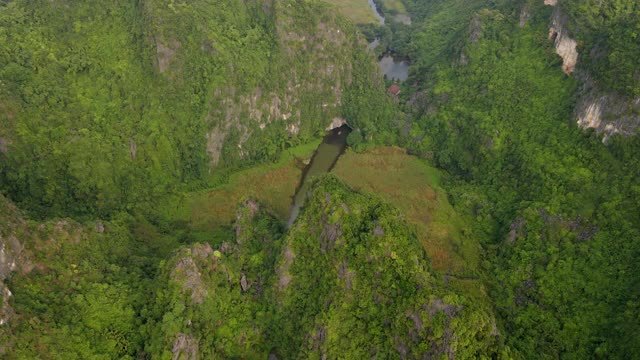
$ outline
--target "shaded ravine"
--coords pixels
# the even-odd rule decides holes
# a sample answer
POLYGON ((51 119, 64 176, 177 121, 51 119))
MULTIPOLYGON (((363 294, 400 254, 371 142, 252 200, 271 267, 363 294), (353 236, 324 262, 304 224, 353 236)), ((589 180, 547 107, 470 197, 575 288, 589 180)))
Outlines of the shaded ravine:
POLYGON ((329 172, 336 163, 338 159, 343 153, 347 146, 347 137, 351 131, 350 126, 344 125, 340 127, 330 130, 316 150, 309 164, 305 168, 302 175, 301 181, 294 196, 290 214, 287 224, 288 229, 296 219, 303 205, 308 193, 311 181, 314 177, 329 172))

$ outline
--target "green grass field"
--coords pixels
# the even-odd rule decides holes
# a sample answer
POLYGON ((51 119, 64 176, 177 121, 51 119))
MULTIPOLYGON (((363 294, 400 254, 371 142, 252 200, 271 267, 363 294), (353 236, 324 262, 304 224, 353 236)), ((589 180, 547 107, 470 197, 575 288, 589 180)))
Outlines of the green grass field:
POLYGON ((324 0, 328 3, 335 7, 339 13, 348 18, 353 22, 357 24, 379 24, 379 21, 368 4, 367 0, 324 0))
POLYGON ((440 186, 440 172, 414 156, 407 155, 403 149, 392 147, 377 147, 361 153, 349 151, 341 157, 333 172, 356 190, 377 195, 399 208, 406 216, 408 221, 415 226, 419 239, 429 255, 434 269, 449 274, 460 275, 474 273, 478 269, 480 249, 479 244, 465 235, 469 226, 455 211, 448 201, 446 193, 440 186))
POLYGON ((174 199, 163 211, 166 217, 172 219, 186 223, 192 234, 198 241, 215 242, 219 241, 226 236, 235 219, 237 206, 243 199, 249 196, 256 198, 284 223, 288 218, 292 199, 301 176, 304 166, 303 159, 309 159, 321 140, 292 148, 284 152, 277 163, 265 164, 236 172, 230 175, 226 183, 207 190, 182 194, 174 199))
MULTIPOLYGON (((379 24, 379 21, 370 7, 367 0, 324 0, 328 3, 336 8, 339 13, 348 18, 353 22, 357 24, 379 24)), ((388 12, 387 16, 394 15, 406 15, 407 13, 406 9, 401 0, 383 0, 384 5, 388 12)))

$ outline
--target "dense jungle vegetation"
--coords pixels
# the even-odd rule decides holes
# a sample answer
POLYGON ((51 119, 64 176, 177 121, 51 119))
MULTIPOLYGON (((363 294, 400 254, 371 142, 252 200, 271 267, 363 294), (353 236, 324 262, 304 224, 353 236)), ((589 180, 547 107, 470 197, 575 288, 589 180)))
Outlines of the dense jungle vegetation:
MULTIPOLYGON (((636 329, 639 323, 637 261, 640 248, 640 162, 637 157, 640 144, 637 138, 614 137, 605 147, 595 133, 577 128, 571 120, 577 81, 560 72, 561 59, 554 54, 553 43, 547 39, 551 9, 538 2, 435 1, 408 3, 408 7, 424 19, 406 46, 414 64, 412 77, 420 89, 403 109, 411 115, 403 141, 406 146, 429 158, 455 176, 448 189, 455 208, 475 218, 474 233, 480 237, 486 251, 484 266, 492 300, 503 324, 508 344, 526 357, 571 358, 605 357, 612 358, 631 358, 639 356, 640 344, 636 329), (524 8, 531 17, 522 27, 518 22, 524 8), (450 35, 456 41, 443 41, 442 32, 450 35), (422 44, 436 44, 434 48, 422 44)), ((635 1, 609 1, 599 2, 558 1, 565 8, 582 42, 579 47, 580 54, 602 53, 597 57, 588 57, 581 71, 591 72, 606 87, 634 95, 638 85, 638 65, 634 62, 640 48, 636 38, 640 8, 635 1)))
POLYGON ((634 99, 640 96, 640 5, 634 0, 557 0, 571 37, 577 38, 579 58, 575 75, 564 74, 548 30, 554 8, 539 0, 376 0, 387 19, 385 26, 368 19, 355 26, 347 18, 350 6, 335 7, 316 0, 180 1, 176 0, 52 1, 0 1, 0 357, 12 359, 381 358, 627 359, 640 357, 640 137, 612 135, 603 143, 602 135, 576 126, 574 109, 585 78, 604 90, 634 99), (305 164, 328 124, 344 118, 353 129, 352 146, 329 175, 316 179, 303 210, 291 228, 286 229, 287 210, 305 164), (377 72, 374 56, 388 50, 411 61, 410 75, 397 100, 385 94, 385 82, 377 72), (379 38, 381 46, 369 52, 364 38, 379 38), (411 24, 393 19, 394 14, 410 14, 411 24))
POLYGON ((377 133, 389 128, 390 109, 375 85, 372 61, 366 54, 349 23, 324 10, 322 4, 307 5, 284 1, 270 3, 231 1, 220 5, 203 0, 192 4, 171 1, 55 2, 45 1, 12 1, 1 5, 1 103, 4 110, 0 135, 9 145, 0 169, 2 188, 12 199, 39 216, 109 217, 118 211, 152 207, 165 195, 187 183, 196 188, 206 183, 212 166, 236 167, 251 162, 275 159, 282 148, 309 140, 321 133, 334 116, 348 117, 361 128, 377 133))

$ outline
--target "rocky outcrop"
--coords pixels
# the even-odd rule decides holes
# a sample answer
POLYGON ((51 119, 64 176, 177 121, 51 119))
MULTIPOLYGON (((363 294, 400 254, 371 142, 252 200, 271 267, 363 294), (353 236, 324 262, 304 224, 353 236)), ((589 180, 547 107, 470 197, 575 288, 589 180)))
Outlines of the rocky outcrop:
POLYGON ((18 269, 18 264, 21 259, 24 247, 14 234, 10 234, 7 236, 0 236, 0 280, 3 280, 9 277, 10 273, 18 269))
POLYGON ((469 30, 469 41, 474 44, 478 43, 482 33, 482 19, 479 14, 476 14, 472 19, 470 23, 469 30))
POLYGON ((521 9, 520 15, 519 18, 519 26, 520 28, 524 28, 531 16, 531 12, 529 6, 526 4, 524 4, 521 9))
MULTIPOLYGON (((482 38, 484 30, 485 25, 490 22, 494 21, 498 22, 504 20, 504 16, 501 12, 496 10, 482 9, 473 15, 468 27, 468 41, 472 44, 477 44, 482 38)), ((467 62, 461 60, 461 62, 467 62)))
POLYGON ((640 98, 632 99, 613 92, 603 92, 589 77, 585 75, 583 80, 583 84, 579 90, 579 97, 576 105, 575 114, 578 125, 583 128, 594 128, 598 134, 603 134, 603 142, 606 143, 611 136, 615 134, 630 136, 636 134, 640 127, 640 98))
POLYGON ((599 134, 603 134, 603 141, 605 144, 612 135, 617 134, 628 136, 636 134, 640 125, 640 98, 630 98, 612 91, 603 91, 586 70, 580 68, 578 63, 579 57, 576 40, 569 36, 567 28, 567 18, 556 0, 544 0, 545 5, 554 6, 549 33, 549 38, 554 41, 557 54, 562 57, 563 61, 562 69, 566 74, 575 76, 581 83, 577 93, 578 97, 574 114, 578 124, 582 129, 593 128, 599 134))
POLYGON ((172 360, 197 360, 198 356, 198 340, 191 336, 183 333, 179 333, 176 338, 173 344, 172 350, 172 360))
POLYGON ((208 261, 215 261, 215 257, 213 254, 213 250, 209 244, 198 244, 189 249, 183 250, 182 256, 177 262, 172 272, 172 277, 173 281, 181 286, 183 292, 190 295, 191 299, 194 304, 200 304, 208 293, 207 287, 203 280, 199 263, 205 263, 208 261))
POLYGON ((0 326, 7 324, 14 313, 9 303, 12 293, 4 282, 10 277, 12 272, 17 271, 27 272, 31 270, 32 266, 29 258, 24 250, 24 246, 20 238, 27 228, 27 224, 21 216, 17 209, 10 202, 0 195, 0 326))
POLYGON ((577 41, 569 36, 568 31, 566 26, 567 22, 567 18, 562 12, 560 7, 556 5, 556 1, 545 1, 545 4, 555 6, 552 17, 549 33, 549 37, 553 42, 556 49, 556 53, 563 59, 562 69, 567 75, 571 75, 574 71, 578 60, 577 41))
POLYGON ((329 125, 325 130, 328 131, 335 130, 333 129, 339 128, 345 125, 348 125, 346 119, 339 117, 335 117, 329 125))
POLYGON ((181 46, 180 42, 176 40, 164 41, 160 40, 156 40, 157 59, 158 69, 159 72, 162 73, 166 72, 171 64, 176 54, 176 52, 181 46))

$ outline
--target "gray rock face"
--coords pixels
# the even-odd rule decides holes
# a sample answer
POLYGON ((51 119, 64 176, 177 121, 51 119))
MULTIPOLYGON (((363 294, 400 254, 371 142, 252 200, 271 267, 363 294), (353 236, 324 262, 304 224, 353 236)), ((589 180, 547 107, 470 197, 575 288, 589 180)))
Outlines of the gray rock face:
POLYGON ((172 350, 172 360, 197 360, 198 349, 199 347, 198 340, 191 336, 183 333, 179 333, 176 338, 173 345, 172 350))
POLYGON ((549 32, 549 37, 554 43, 557 54, 563 58, 562 70, 568 75, 574 75, 582 84, 577 93, 578 98, 574 112, 575 120, 582 129, 594 128, 598 134, 603 134, 603 140, 605 144, 612 135, 617 134, 628 136, 635 135, 640 127, 640 97, 635 99, 609 91, 603 91, 585 70, 580 68, 578 60, 577 43, 574 39, 570 37, 566 26, 567 20, 556 0, 544 0, 545 5, 554 6, 549 32))
MULTIPOLYGON (((17 215, 14 220, 12 217, 0 219, 0 326, 4 325, 10 320, 13 315, 13 311, 9 303, 12 294, 9 288, 5 285, 4 281, 9 278, 12 272, 19 270, 28 270, 30 262, 25 256, 24 251, 24 247, 14 232, 14 227, 21 227, 25 225, 17 215), (13 220, 19 223, 13 223, 13 220)), ((0 198, 0 209, 12 213, 17 213, 17 210, 3 198, 0 198)), ((0 349, 0 354, 2 354, 2 349, 0 349)))
POLYGON ((245 292, 250 288, 250 286, 248 282, 245 274, 243 273, 241 276, 240 282, 242 291, 245 292))
POLYGON ((576 121, 581 128, 592 128, 596 129, 597 133, 604 135, 603 142, 606 143, 611 135, 618 134, 628 136, 637 134, 640 127, 640 98, 632 99, 613 92, 604 92, 587 77, 585 77, 582 88, 579 91, 579 96, 575 111, 576 121))
POLYGON ((569 36, 566 26, 566 16, 562 13, 561 8, 556 6, 552 18, 551 25, 549 31, 549 38, 554 41, 554 45, 556 49, 556 53, 563 59, 563 63, 562 70, 568 75, 572 74, 578 61, 577 42, 569 36))
POLYGON ((5 138, 0 138, 0 153, 5 154, 7 154, 8 150, 8 140, 4 139, 5 138))
POLYGON ((202 277, 201 270, 197 263, 196 259, 205 260, 213 254, 213 249, 207 244, 198 244, 191 248, 183 251, 183 255, 176 264, 172 272, 172 279, 182 287, 182 291, 191 295, 191 299, 194 304, 200 304, 208 294, 207 288, 203 282, 202 277))
POLYGON ((12 235, 6 237, 0 236, 0 281, 6 279, 12 271, 16 270, 17 266, 17 261, 23 248, 22 246, 16 237, 12 235))
POLYGON ((519 26, 520 28, 524 28, 529 20, 531 16, 531 14, 529 6, 525 4, 525 5, 522 6, 520 15, 519 20, 519 26))
POLYGON ((347 125, 347 121, 344 119, 340 117, 335 117, 329 125, 325 130, 328 131, 330 131, 334 129, 339 128, 344 125, 347 125))

